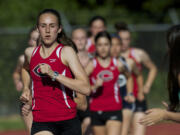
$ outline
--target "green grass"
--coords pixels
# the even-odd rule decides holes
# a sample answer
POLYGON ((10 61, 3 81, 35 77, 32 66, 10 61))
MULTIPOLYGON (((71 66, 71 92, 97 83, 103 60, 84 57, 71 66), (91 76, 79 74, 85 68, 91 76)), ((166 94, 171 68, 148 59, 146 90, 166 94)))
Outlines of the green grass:
MULTIPOLYGON (((149 108, 151 108, 158 107, 163 108, 162 101, 164 101, 168 102, 168 96, 167 83, 166 79, 167 77, 167 73, 165 72, 159 71, 156 77, 154 82, 153 83, 150 93, 147 95, 147 99, 149 108)), ((145 78, 146 78, 147 74, 145 74, 148 72, 144 72, 146 73, 143 73, 145 78)))
POLYGON ((15 116, 1 117, 0 118, 0 131, 4 131, 15 130, 24 130, 25 128, 24 124, 20 116, 16 115, 15 116))

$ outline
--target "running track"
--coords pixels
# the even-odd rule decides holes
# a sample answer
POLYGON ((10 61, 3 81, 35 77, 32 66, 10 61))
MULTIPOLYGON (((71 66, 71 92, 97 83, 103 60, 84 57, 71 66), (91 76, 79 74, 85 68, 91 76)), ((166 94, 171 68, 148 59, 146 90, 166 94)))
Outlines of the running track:
MULTIPOLYGON (((171 124, 173 123, 169 124, 171 123, 167 123, 165 124, 161 124, 153 126, 147 128, 147 132, 146 135, 180 135, 180 124, 173 124, 175 123, 171 124)), ((6 132, 0 132, 0 135, 26 135, 28 134, 24 131, 10 131, 6 132)))

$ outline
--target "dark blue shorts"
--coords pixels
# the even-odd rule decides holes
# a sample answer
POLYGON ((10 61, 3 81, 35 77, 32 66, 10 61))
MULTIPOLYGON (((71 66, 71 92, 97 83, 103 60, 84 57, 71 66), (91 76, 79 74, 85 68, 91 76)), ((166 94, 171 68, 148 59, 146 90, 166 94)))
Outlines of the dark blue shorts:
POLYGON ((128 109, 134 111, 135 109, 135 103, 130 103, 124 100, 125 97, 127 93, 126 85, 121 87, 120 88, 120 94, 122 98, 122 105, 123 109, 128 109))
POLYGON ((94 126, 98 126, 105 125, 108 120, 115 120, 121 122, 122 122, 122 111, 120 110, 116 110, 118 111, 108 111, 110 112, 96 111, 98 112, 91 111, 91 125, 94 126))

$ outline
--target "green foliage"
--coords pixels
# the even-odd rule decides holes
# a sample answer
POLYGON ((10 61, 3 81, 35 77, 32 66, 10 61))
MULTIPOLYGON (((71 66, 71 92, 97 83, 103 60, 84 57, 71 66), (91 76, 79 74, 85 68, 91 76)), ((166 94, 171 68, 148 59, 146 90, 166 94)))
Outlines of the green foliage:
POLYGON ((0 36, 1 43, 0 50, 1 59, 0 60, 0 71, 1 69, 0 78, 0 84, 1 88, 0 93, 0 106, 1 110, 0 114, 6 114, 8 110, 9 111, 13 111, 14 108, 17 111, 18 106, 19 102, 18 104, 19 94, 21 93, 16 92, 12 79, 12 74, 16 66, 17 60, 19 56, 19 55, 23 53, 23 51, 27 45, 25 40, 26 38, 26 36, 22 35, 3 35, 5 36, 0 36))
MULTIPOLYGON (((150 92, 147 96, 148 106, 149 108, 158 107, 163 107, 162 102, 163 101, 169 102, 168 101, 168 93, 166 84, 168 83, 166 83, 167 73, 165 72, 159 72, 157 75, 157 76, 154 82, 150 92)), ((146 79, 147 74, 143 76, 145 76, 146 79)))
MULTIPOLYGON (((142 1, 142 7, 141 7, 137 10, 133 11, 132 9, 128 9, 128 4, 131 4, 131 1, 125 3, 124 5, 123 1, 121 2, 107 0, 101 1, 99 0, 101 4, 99 4, 99 2, 95 0, 89 0, 85 1, 81 0, 51 0, 53 1, 47 0, 42 0, 44 1, 36 0, 8 0, 4 1, 0 1, 0 10, 1 14, 0 19, 0 23, 1 27, 18 26, 31 26, 35 24, 37 15, 42 9, 49 8, 53 8, 64 13, 67 17, 69 21, 70 19, 71 24, 76 24, 85 25, 91 17, 98 14, 98 15, 102 15, 107 19, 109 24, 112 24, 117 21, 121 20, 125 21, 129 23, 155 23, 157 19, 156 17, 165 18, 167 18, 163 11, 166 11, 172 6, 174 1, 172 0, 146 0, 142 1)), ((164 22, 168 19, 163 19, 164 22)))
POLYGON ((161 11, 161 14, 164 10, 164 9, 173 4, 173 0, 157 0, 159 1, 155 0, 147 0, 143 3, 143 7, 144 9, 149 11, 153 13, 160 13, 161 11))

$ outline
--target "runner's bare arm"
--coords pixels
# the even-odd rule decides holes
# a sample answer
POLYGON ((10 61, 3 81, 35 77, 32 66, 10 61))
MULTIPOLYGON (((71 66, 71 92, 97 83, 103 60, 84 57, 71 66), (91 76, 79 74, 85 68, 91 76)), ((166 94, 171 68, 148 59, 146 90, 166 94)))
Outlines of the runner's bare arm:
POLYGON ((150 89, 155 78, 157 73, 157 69, 155 65, 152 61, 149 56, 145 51, 141 50, 140 56, 141 55, 140 57, 142 58, 142 62, 145 67, 149 69, 149 71, 147 79, 144 86, 144 93, 147 93, 145 94, 149 93, 150 89))
POLYGON ((21 96, 20 99, 22 102, 31 104, 31 99, 30 101, 31 97, 30 99, 31 94, 30 89, 30 80, 31 82, 29 71, 29 65, 31 56, 34 49, 33 47, 29 47, 31 48, 27 48, 25 51, 25 61, 23 66, 22 69, 21 73, 22 77, 23 87, 23 91, 21 96))
POLYGON ((142 73, 141 73, 137 75, 137 79, 138 89, 138 93, 137 97, 139 101, 143 101, 144 99, 144 90, 143 92, 144 81, 142 73))
POLYGON ((76 98, 75 96, 74 100, 77 105, 77 109, 84 111, 87 109, 87 103, 86 96, 77 92, 76 93, 76 98))
POLYGON ((151 109, 147 111, 146 110, 146 114, 140 121, 140 123, 143 125, 150 126, 155 124, 163 120, 169 120, 177 122, 180 122, 180 112, 174 112, 168 111, 164 109, 154 108, 155 109, 151 109))
POLYGON ((86 73, 88 76, 93 72, 93 67, 94 69, 93 65, 93 61, 92 60, 90 61, 89 62, 85 69, 86 73))
MULTIPOLYGON (((74 50, 70 47, 65 46, 65 47, 62 48, 61 54, 61 58, 62 62, 70 68, 75 78, 76 79, 73 79, 66 77, 62 75, 58 75, 56 78, 56 80, 60 82, 71 89, 82 94, 89 95, 90 93, 90 87, 89 80, 86 73, 85 72, 79 60, 77 55, 74 50)), ((51 75, 52 77, 52 74, 51 75)))
MULTIPOLYGON (((94 85, 91 85, 91 91, 93 92, 97 91, 95 90, 97 89, 103 85, 103 80, 101 78, 97 78, 96 83, 95 81, 94 85)), ((92 73, 94 66, 93 65, 93 61, 91 60, 86 67, 85 70, 88 76, 92 73)))
POLYGON ((23 87, 22 81, 21 78, 21 71, 24 61, 24 55, 21 55, 18 59, 18 61, 15 69, 13 73, 13 80, 16 87, 17 92, 18 91, 21 91, 23 87))
POLYGON ((136 75, 137 79, 138 89, 138 93, 137 97, 139 101, 145 100, 144 99, 144 90, 143 92, 144 88, 143 90, 144 82, 143 76, 141 71, 142 70, 138 68, 136 63, 132 60, 132 65, 131 63, 132 68, 132 72, 136 75))

